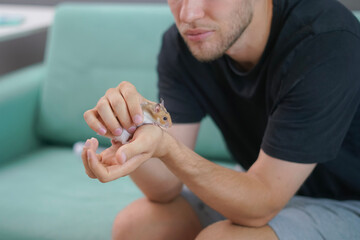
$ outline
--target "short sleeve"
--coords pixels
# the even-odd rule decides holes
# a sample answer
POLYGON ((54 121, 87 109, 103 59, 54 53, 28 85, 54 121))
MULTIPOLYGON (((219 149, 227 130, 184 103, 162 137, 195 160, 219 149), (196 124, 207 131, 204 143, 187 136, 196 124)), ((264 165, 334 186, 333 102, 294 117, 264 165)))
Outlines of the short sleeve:
POLYGON ((157 65, 158 78, 159 98, 164 99, 166 108, 172 118, 173 123, 189 123, 200 122, 205 115, 205 112, 189 86, 189 81, 191 81, 191 77, 187 76, 184 64, 183 65, 184 58, 183 53, 187 50, 185 44, 182 46, 178 32, 174 24, 163 36, 162 45, 158 58, 158 67, 157 65))
POLYGON ((336 32, 323 34, 308 41, 299 48, 290 61, 288 69, 282 81, 281 96, 276 107, 269 117, 261 148, 270 156, 289 161, 303 163, 318 163, 333 160, 337 155, 356 113, 359 109, 360 95, 360 41, 358 37, 346 32, 336 32))

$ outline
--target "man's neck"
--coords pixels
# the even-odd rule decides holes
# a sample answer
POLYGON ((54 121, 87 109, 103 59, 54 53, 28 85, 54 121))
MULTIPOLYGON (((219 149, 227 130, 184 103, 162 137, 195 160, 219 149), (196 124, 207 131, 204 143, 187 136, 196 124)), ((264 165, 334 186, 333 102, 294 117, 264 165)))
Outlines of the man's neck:
POLYGON ((238 68, 244 71, 249 71, 259 62, 264 51, 270 35, 271 25, 273 14, 273 4, 272 0, 268 0, 264 1, 254 1, 254 8, 253 17, 251 22, 240 38, 233 44, 231 48, 227 50, 226 54, 238 63, 238 68))

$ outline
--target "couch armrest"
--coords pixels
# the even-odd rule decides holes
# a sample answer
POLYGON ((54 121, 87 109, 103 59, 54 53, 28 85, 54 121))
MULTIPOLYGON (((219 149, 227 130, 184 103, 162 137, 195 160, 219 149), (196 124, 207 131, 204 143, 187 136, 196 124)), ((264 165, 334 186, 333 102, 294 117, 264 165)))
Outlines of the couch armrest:
POLYGON ((30 152, 40 146, 35 133, 35 123, 37 116, 38 95, 39 95, 40 84, 44 75, 44 66, 38 64, 11 73, 0 78, 0 163, 13 159, 23 154, 30 152))

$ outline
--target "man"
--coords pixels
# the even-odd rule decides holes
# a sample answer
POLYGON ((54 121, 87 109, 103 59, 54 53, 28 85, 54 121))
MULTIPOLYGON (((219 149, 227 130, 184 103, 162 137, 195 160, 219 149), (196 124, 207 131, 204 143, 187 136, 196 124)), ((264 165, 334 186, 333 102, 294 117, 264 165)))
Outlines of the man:
POLYGON ((158 65, 160 96, 165 99, 166 106, 176 124, 166 132, 155 126, 146 125, 135 129, 143 120, 140 103, 146 101, 129 82, 123 82, 118 87, 108 90, 96 107, 83 114, 90 128, 103 135, 119 135, 123 128, 135 133, 130 143, 123 145, 116 143, 99 155, 94 154, 99 144, 96 139, 88 140, 82 154, 83 162, 89 176, 107 182, 129 174, 146 197, 133 203, 118 214, 113 227, 113 238, 118 239, 353 239, 360 239, 360 128, 360 67, 360 26, 354 16, 335 0, 167 0, 177 23, 165 33, 158 65), (210 115, 220 128, 234 157, 248 171, 239 172, 216 165, 193 152, 200 121, 206 114, 210 115), (182 189, 183 182, 194 194, 182 189))

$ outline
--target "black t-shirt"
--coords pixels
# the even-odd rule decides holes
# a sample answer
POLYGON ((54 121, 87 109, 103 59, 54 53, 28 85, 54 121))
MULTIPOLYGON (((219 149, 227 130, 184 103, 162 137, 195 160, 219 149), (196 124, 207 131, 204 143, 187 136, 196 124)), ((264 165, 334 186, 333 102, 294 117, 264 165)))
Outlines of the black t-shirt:
POLYGON ((249 168, 257 158, 261 147, 270 156, 288 161, 302 163, 319 163, 297 194, 307 196, 340 199, 360 199, 360 24, 350 11, 334 0, 274 0, 273 17, 270 36, 264 52, 259 63, 250 72, 242 72, 237 69, 232 59, 226 55, 210 63, 201 63, 192 56, 174 24, 164 35, 158 65, 160 97, 165 99, 166 106, 175 123, 184 123, 199 122, 206 115, 210 115, 220 129, 233 156, 244 168, 249 168))

